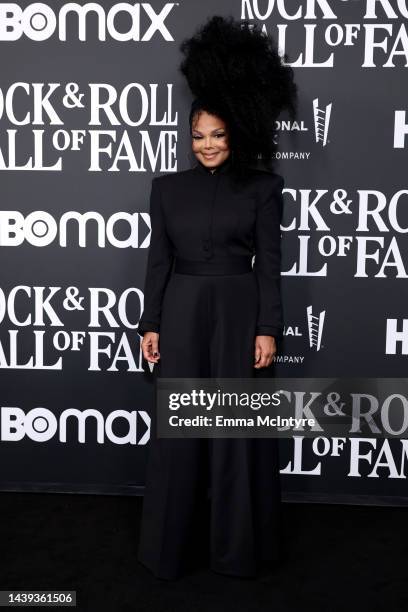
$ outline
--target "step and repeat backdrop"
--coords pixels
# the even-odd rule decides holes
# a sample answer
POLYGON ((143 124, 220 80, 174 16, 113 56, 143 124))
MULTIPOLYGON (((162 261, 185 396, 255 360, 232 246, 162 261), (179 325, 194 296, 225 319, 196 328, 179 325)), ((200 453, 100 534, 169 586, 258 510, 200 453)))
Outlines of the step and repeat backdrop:
MULTIPOLYGON (((366 407, 386 420, 391 408, 401 413, 401 431, 408 426, 408 402, 401 393, 383 403, 372 389, 367 394, 366 379, 406 377, 408 342, 408 195, 407 172, 408 126, 408 2, 404 0, 183 0, 176 2, 152 1, 145 3, 86 2, 0 3, 0 155, 1 186, 0 235, 0 490, 143 494, 155 386, 149 371, 144 371, 137 328, 143 301, 143 286, 150 236, 149 197, 152 177, 193 167, 187 119, 192 96, 179 70, 179 44, 212 14, 230 15, 257 23, 276 41, 294 69, 299 91, 299 114, 297 122, 281 117, 277 126, 279 142, 276 171, 285 176, 282 286, 286 330, 275 361, 275 374, 280 377, 359 378, 366 407)), ((327 437, 323 434, 314 438, 298 436, 280 440, 283 495, 287 500, 403 504, 407 503, 408 439, 327 437)), ((333 392, 326 402, 335 411, 349 399, 333 392)))

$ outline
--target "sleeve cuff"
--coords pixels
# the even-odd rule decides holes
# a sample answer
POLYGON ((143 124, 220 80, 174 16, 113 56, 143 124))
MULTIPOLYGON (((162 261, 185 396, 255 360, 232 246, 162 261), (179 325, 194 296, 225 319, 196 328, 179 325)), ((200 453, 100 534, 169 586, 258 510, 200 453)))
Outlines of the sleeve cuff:
POLYGON ((281 328, 274 326, 262 325, 258 325, 256 328, 256 335, 269 335, 274 337, 280 340, 283 336, 283 331, 281 328))
POLYGON ((148 321, 144 321, 140 320, 139 323, 138 327, 137 332, 142 338, 146 332, 152 332, 159 333, 160 327, 161 326, 157 323, 148 321))

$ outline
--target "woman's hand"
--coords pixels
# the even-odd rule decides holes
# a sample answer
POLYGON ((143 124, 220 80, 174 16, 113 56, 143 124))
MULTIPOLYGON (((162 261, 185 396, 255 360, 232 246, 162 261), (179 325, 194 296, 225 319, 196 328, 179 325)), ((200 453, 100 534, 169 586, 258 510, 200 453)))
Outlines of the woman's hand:
POLYGON ((151 363, 156 363, 160 360, 159 345, 159 333, 153 332, 145 332, 142 341, 141 346, 143 353, 144 358, 151 363))
POLYGON ((258 369, 270 366, 277 349, 276 345, 276 341, 274 336, 264 335, 260 335, 255 337, 255 362, 254 367, 258 369))

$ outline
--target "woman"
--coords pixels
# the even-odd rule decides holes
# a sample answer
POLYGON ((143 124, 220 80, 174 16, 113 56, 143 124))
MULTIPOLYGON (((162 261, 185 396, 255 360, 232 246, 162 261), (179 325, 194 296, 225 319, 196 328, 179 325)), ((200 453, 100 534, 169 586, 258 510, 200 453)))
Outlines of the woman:
MULTIPOLYGON (((294 114, 296 90, 291 70, 282 64, 273 44, 255 28, 251 30, 230 18, 214 17, 180 47, 186 56, 181 67, 196 98, 190 111, 190 130, 196 163, 192 169, 153 178, 150 204, 151 238, 146 277, 144 310, 139 325, 144 359, 156 365, 157 375, 163 377, 253 377, 254 371, 270 366, 283 328, 280 288, 280 228, 283 180, 279 174, 254 168, 259 153, 269 157, 276 147, 272 137, 276 117, 285 106, 294 114)), ((159 578, 172 579, 180 577, 192 567, 193 555, 206 541, 206 528, 209 536, 208 550, 211 569, 217 572, 244 577, 254 577, 262 561, 275 560, 278 554, 280 496, 277 441, 272 439, 180 439, 156 438, 153 415, 138 559, 159 578)))

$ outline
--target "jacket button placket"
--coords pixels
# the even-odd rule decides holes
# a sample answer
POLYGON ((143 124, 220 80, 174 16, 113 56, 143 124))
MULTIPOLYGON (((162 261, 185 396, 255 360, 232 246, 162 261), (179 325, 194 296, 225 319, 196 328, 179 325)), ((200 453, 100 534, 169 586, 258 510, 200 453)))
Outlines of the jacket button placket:
MULTIPOLYGON (((214 189, 213 196, 210 203, 209 216, 209 221, 208 232, 207 236, 203 239, 202 243, 204 252, 205 259, 209 259, 213 257, 212 231, 213 213, 214 204, 216 199, 217 191, 220 177, 219 173, 215 170, 215 184, 214 189)), ((209 178, 214 180, 214 175, 211 174, 209 178)))

